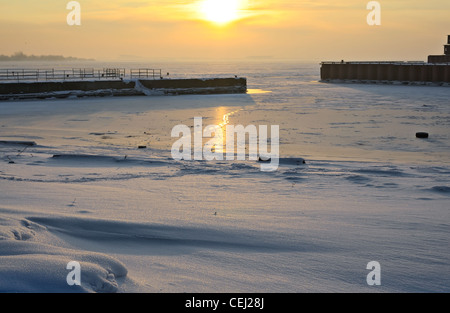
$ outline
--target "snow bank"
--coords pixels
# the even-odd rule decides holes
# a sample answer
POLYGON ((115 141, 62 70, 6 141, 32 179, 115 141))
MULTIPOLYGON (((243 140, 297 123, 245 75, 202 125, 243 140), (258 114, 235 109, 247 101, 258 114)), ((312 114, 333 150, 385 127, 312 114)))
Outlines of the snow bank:
POLYGON ((0 292, 118 292, 118 284, 116 279, 127 276, 127 270, 123 264, 112 258, 102 254, 90 252, 77 251, 57 246, 58 240, 49 234, 46 227, 25 219, 17 220, 0 216, 0 278, 0 292), (81 268, 81 286, 68 286, 66 279, 70 271, 66 269, 67 264, 72 261, 80 262, 81 268), (48 244, 43 242, 52 242, 55 244, 48 244))

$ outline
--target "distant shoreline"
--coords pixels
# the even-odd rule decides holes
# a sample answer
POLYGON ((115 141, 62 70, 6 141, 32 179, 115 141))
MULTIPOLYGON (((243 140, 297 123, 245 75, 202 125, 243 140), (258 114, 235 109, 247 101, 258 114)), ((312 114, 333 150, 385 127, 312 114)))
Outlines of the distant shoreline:
POLYGON ((25 61, 95 61, 95 59, 90 59, 71 57, 67 57, 60 55, 27 55, 21 52, 18 52, 10 56, 6 55, 0 55, 0 61, 10 62, 25 61))

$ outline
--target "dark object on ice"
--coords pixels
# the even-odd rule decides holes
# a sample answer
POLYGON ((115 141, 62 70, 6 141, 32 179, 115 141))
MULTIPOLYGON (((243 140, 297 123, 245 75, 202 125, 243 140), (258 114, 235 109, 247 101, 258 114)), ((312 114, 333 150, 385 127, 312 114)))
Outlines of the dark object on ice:
POLYGON ((147 146, 138 146, 138 149, 147 149, 147 146))
POLYGON ((14 163, 16 162, 12 161, 7 162, 10 164, 16 164, 14 163))
POLYGON ((80 161, 111 161, 115 162, 118 161, 118 158, 112 156, 98 155, 94 155, 74 154, 57 154, 52 156, 53 159, 69 160, 80 161))
POLYGON ((431 190, 436 192, 443 193, 450 193, 450 187, 446 186, 436 186, 432 188, 431 189, 431 190))
MULTIPOLYGON (((296 166, 306 164, 306 161, 302 158, 279 158, 279 164, 286 165, 292 165, 296 166)), ((272 158, 270 158, 262 156, 263 157, 259 157, 258 162, 272 162, 272 158)))
POLYGON ((429 138, 429 134, 425 132, 419 132, 417 133, 416 134, 416 138, 425 139, 429 138))
POLYGON ((280 158, 279 161, 280 164, 287 165, 294 165, 296 166, 306 164, 306 161, 302 158, 280 158))
POLYGON ((0 144, 12 145, 16 145, 31 146, 35 146, 36 144, 35 142, 29 141, 0 141, 0 144))

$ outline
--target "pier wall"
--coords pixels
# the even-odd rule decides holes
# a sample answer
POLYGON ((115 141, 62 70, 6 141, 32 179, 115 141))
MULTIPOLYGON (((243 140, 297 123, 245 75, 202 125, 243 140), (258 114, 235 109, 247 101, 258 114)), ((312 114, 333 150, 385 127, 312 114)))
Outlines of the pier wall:
POLYGON ((431 55, 429 56, 428 57, 428 63, 450 63, 450 55, 431 55))
POLYGON ((132 80, 128 81, 124 80, 100 81, 72 81, 50 82, 9 82, 0 84, 0 100, 44 98, 65 98, 71 96, 83 97, 86 96, 132 96, 157 95, 209 94, 247 93, 247 82, 246 78, 213 78, 211 79, 175 79, 153 80, 132 80))
POLYGON ((419 82, 428 83, 450 83, 450 64, 406 63, 369 63, 347 62, 344 63, 324 62, 321 67, 321 81, 334 80, 371 81, 387 81, 407 83, 419 82))

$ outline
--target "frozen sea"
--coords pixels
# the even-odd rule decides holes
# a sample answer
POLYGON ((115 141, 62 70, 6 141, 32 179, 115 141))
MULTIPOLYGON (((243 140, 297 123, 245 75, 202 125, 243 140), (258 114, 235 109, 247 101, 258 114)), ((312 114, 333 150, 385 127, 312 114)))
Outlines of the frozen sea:
MULTIPOLYGON (((319 82, 320 65, 286 61, 248 61, 227 62, 181 62, 153 64, 110 64, 96 63, 63 65, 67 67, 160 67, 173 78, 247 77, 249 90, 247 94, 223 95, 81 98, 0 102, 0 141, 36 141, 36 147, 0 144, 0 292, 195 292, 450 292, 450 91, 448 87, 352 84, 327 84, 319 82), (180 124, 194 127, 194 117, 203 117, 205 124, 222 124, 225 115, 233 125, 279 125, 281 161, 277 172, 261 172, 259 163, 251 161, 173 161, 170 151, 175 139, 170 137, 172 128, 180 124), (366 278, 370 271, 366 267, 371 260, 381 264, 381 286, 368 286, 366 278), (69 286, 66 281, 70 261, 81 263, 81 286, 69 286), (416 139, 415 134, 422 131, 430 133, 430 139, 416 139), (306 165, 295 161, 304 158, 306 165)), ((61 64, 3 63, 0 67, 57 67, 61 64)))

